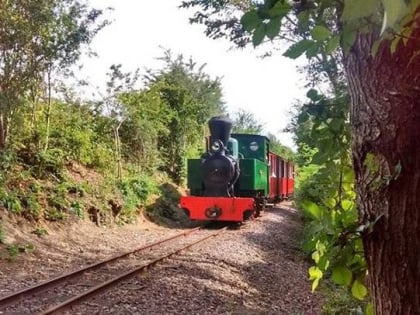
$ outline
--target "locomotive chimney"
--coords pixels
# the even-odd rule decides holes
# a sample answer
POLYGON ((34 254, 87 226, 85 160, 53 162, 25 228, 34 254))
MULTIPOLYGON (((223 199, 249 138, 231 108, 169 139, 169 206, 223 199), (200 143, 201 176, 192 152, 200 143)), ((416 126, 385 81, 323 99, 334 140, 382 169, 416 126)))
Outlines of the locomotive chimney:
POLYGON ((218 139, 222 141, 225 146, 227 145, 228 140, 229 140, 233 125, 232 121, 226 116, 217 116, 211 118, 208 123, 209 125, 210 133, 211 137, 211 141, 217 140, 218 139))

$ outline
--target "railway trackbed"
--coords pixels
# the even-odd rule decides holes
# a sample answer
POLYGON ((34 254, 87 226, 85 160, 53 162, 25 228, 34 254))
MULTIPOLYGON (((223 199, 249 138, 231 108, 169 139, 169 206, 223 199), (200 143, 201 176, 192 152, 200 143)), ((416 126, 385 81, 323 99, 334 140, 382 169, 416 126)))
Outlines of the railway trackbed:
POLYGON ((162 261, 175 255, 193 246, 218 235, 229 227, 225 226, 216 230, 204 229, 200 227, 178 234, 154 243, 131 250, 85 267, 62 275, 0 298, 0 314, 57 314, 69 309, 73 305, 80 304, 103 291, 109 289, 130 278, 148 269, 162 261))

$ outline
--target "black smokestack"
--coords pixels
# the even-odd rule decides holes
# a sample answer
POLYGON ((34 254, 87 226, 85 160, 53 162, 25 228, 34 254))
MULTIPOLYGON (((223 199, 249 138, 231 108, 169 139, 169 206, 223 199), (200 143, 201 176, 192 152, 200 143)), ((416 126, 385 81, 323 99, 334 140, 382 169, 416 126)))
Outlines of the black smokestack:
POLYGON ((232 121, 227 117, 225 116, 217 116, 211 118, 208 123, 209 125, 211 140, 212 141, 219 139, 220 139, 226 147, 228 140, 229 140, 233 125, 232 121))

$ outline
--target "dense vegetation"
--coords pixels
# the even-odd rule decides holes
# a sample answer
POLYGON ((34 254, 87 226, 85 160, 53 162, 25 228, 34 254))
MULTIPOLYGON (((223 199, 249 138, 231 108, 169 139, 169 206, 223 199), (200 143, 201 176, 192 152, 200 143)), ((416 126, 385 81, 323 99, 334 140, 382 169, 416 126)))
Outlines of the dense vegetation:
MULTIPOLYGON (((222 99, 221 81, 206 74, 204 66, 198 65, 192 60, 164 49, 160 58, 163 68, 125 73, 122 65, 111 65, 107 74, 106 91, 100 98, 82 99, 76 89, 85 87, 86 82, 80 81, 74 87, 69 84, 77 79, 72 70, 79 64, 81 55, 91 53, 89 45, 96 34, 109 23, 104 17, 108 13, 89 8, 87 4, 78 0, 53 0, 49 1, 2 2, 0 10, 0 209, 23 217, 39 226, 35 234, 46 233, 41 224, 46 220, 57 221, 71 217, 89 218, 98 224, 121 224, 134 222, 141 209, 145 209, 151 218, 165 222, 177 219, 176 207, 185 178, 186 158, 199 156, 204 144, 204 137, 208 135, 207 122, 210 117, 227 112, 222 99)), ((251 132, 247 128, 258 123, 249 112, 241 111, 235 115, 238 128, 251 132), (241 114, 246 116, 250 125, 240 121, 241 114)), ((273 143, 278 149, 290 155, 291 151, 286 148, 272 135, 273 143)), ((5 237, 0 220, 0 244, 5 237)), ((255 132, 264 132, 259 124, 255 132)))
POLYGON ((295 132, 299 150, 297 161, 300 167, 300 179, 298 200, 308 220, 306 249, 310 253, 314 263, 308 272, 315 288, 325 275, 331 276, 334 282, 350 288, 355 299, 363 300, 368 297, 374 300, 366 306, 366 314, 412 314, 420 310, 420 290, 418 278, 419 260, 413 250, 420 241, 417 196, 419 192, 419 150, 417 145, 420 128, 415 122, 419 116, 418 63, 419 45, 419 1, 369 0, 297 0, 233 1, 190 0, 183 2, 182 7, 198 7, 190 22, 205 24, 207 35, 213 38, 226 37, 240 47, 250 44, 266 46, 269 55, 276 51, 279 42, 287 41, 289 46, 283 55, 294 59, 304 55, 308 61, 307 71, 309 81, 308 102, 299 107, 291 127, 295 132), (350 153, 350 133, 353 148, 350 153), (367 283, 371 290, 368 295, 367 283))

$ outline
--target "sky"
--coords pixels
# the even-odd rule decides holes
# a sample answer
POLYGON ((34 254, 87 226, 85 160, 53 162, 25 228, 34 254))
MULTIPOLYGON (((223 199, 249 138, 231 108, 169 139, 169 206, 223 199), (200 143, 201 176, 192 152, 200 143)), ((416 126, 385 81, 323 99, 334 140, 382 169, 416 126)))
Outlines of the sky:
POLYGON ((122 64, 123 71, 133 71, 138 68, 142 71, 147 68, 160 69, 163 65, 157 58, 163 55, 162 47, 171 50, 174 55, 182 54, 187 58, 191 57, 199 65, 206 64, 204 71, 213 77, 222 77, 223 99, 229 112, 233 113, 239 109, 244 109, 252 113, 263 124, 265 131, 275 134, 283 144, 293 147, 292 135, 282 131, 288 124, 293 103, 298 99, 302 99, 305 94, 303 75, 298 73, 296 62, 281 56, 281 51, 275 56, 263 59, 259 57, 261 53, 251 48, 243 50, 233 48, 233 44, 223 39, 214 40, 207 38, 203 32, 203 26, 189 24, 188 19, 194 11, 177 8, 182 0, 153 1, 149 0, 89 0, 90 5, 96 8, 112 7, 113 11, 107 13, 107 17, 112 20, 112 24, 103 29, 96 37, 91 47, 99 56, 84 61, 83 73, 94 86, 104 89, 106 78, 106 73, 112 64, 122 64))

